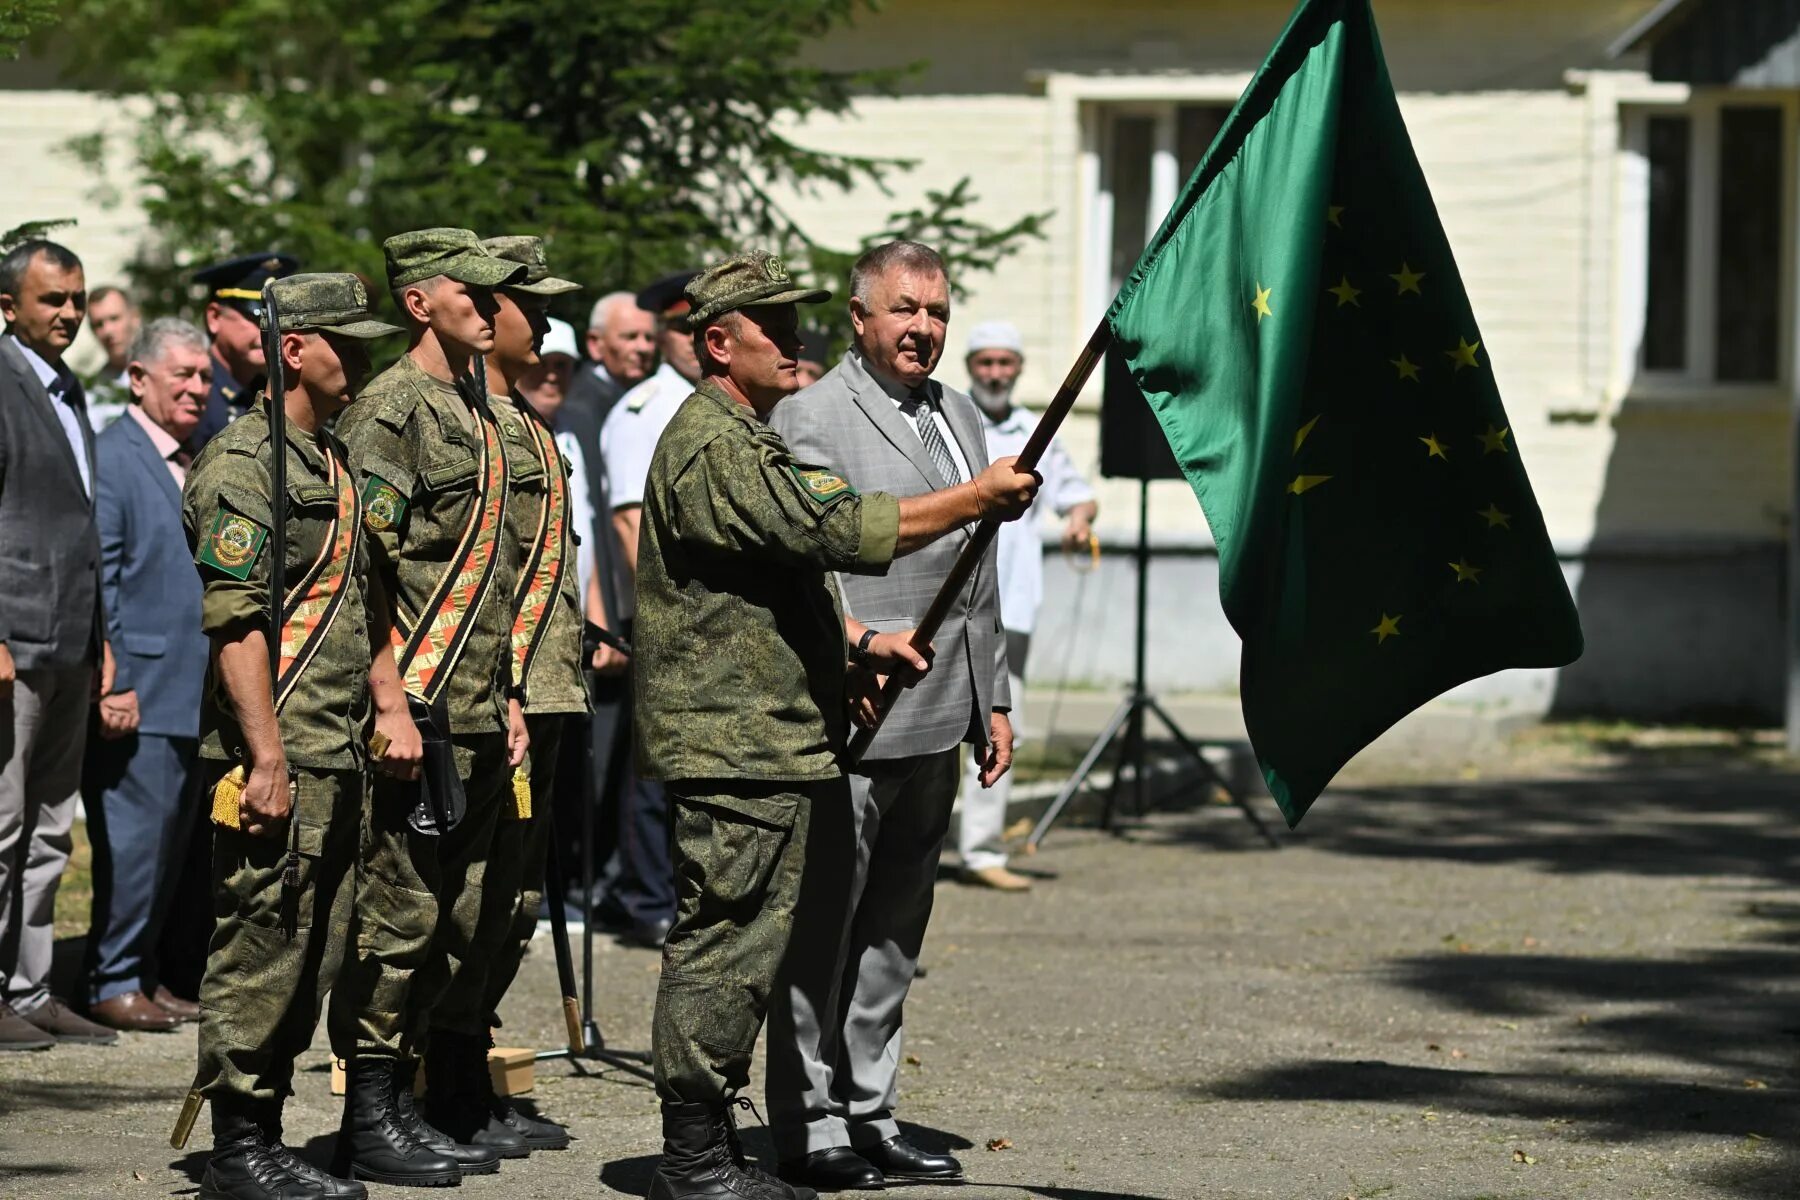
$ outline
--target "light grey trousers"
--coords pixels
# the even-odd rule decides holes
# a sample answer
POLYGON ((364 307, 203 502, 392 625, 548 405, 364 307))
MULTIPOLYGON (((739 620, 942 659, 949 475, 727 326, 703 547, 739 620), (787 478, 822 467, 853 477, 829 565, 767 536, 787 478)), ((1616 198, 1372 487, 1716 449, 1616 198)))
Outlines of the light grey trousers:
POLYGON ((10 700, 0 700, 0 808, 0 997, 20 1013, 37 1008, 49 998, 48 986, 54 945, 54 909, 56 892, 70 854, 93 679, 92 666, 17 671, 10 700))
MULTIPOLYGON (((963 869, 976 870, 1007 866, 1008 858, 1004 842, 1004 832, 1014 773, 1010 769, 990 788, 980 787, 981 766, 976 753, 964 753, 964 766, 960 793, 957 847, 963 869)), ((1025 735, 1024 713, 1025 693, 1024 671, 1030 648, 1031 634, 1008 630, 1005 634, 1009 666, 1012 707, 1009 717, 1016 746, 1025 735)))
POLYGON ((850 806, 816 805, 808 835, 806 862, 787 958, 772 1000, 768 1026, 767 1107, 778 1157, 787 1161, 832 1146, 870 1147, 899 1133, 893 1114, 903 1034, 903 1011, 931 911, 938 863, 958 785, 958 747, 928 755, 869 763, 850 775, 850 806))

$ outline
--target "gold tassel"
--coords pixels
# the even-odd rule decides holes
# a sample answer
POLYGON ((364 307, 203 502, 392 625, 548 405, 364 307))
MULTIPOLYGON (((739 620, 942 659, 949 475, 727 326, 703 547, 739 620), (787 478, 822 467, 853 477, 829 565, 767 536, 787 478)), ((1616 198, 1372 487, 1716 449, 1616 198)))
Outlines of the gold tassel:
POLYGON ((517 819, 528 820, 532 814, 532 801, 529 772, 526 766, 522 764, 514 770, 512 785, 517 819))
POLYGON ((190 1089, 185 1098, 170 1137, 170 1147, 176 1150, 184 1149, 204 1103, 204 1099, 199 1089, 190 1089))
POLYGON ((216 784, 212 798, 211 820, 218 825, 234 830, 241 830, 241 819, 240 802, 247 778, 244 767, 240 764, 231 768, 216 784))

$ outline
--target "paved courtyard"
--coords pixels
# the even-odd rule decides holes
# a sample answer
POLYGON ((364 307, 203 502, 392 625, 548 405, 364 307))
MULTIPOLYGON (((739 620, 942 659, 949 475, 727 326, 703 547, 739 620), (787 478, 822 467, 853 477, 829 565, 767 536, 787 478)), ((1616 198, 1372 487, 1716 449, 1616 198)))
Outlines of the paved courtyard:
MULTIPOLYGON (((960 1189, 907 1189, 920 1200, 985 1197, 1432 1200, 1669 1197, 1762 1200, 1800 1192, 1800 1135, 1795 1126, 1800 1038, 1800 776, 1767 751, 1721 739, 1600 737, 1572 746, 1542 735, 1477 761, 1426 765, 1397 756, 1358 766, 1277 852, 1265 848, 1231 808, 1173 806, 1118 838, 1090 828, 1060 827, 1027 866, 1044 877, 1030 896, 987 895, 945 882, 910 1010, 902 1111, 922 1142, 956 1149, 972 1181, 960 1189)), ((0 1059, 0 1195, 10 1199, 192 1195, 203 1163, 204 1123, 185 1157, 164 1140, 193 1065, 192 1031, 0 1059)), ((580 1134, 575 1146, 464 1184, 461 1196, 517 1199, 644 1195, 657 1146, 656 1102, 647 1086, 622 1073, 545 1062, 533 1099, 580 1134)), ((646 1046, 657 956, 597 942, 599 1015, 612 1045, 646 1046)), ((550 1046, 561 1035, 551 955, 542 939, 505 1011, 505 1042, 550 1046)), ((336 1121, 322 1038, 305 1061, 287 1123, 294 1140, 322 1158, 336 1121)))

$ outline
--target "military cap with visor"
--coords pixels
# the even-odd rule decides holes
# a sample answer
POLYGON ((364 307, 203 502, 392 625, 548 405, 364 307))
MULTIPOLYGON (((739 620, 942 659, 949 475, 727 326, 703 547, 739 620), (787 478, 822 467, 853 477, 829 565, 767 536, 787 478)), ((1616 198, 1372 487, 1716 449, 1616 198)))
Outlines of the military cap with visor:
POLYGON ((438 227, 392 235, 383 244, 389 287, 397 289, 437 276, 444 276, 469 286, 493 288, 523 277, 526 271, 525 264, 496 258, 471 230, 452 227, 438 227))
POLYGON ((290 276, 273 282, 270 286, 275 302, 281 332, 325 333, 360 339, 372 339, 403 331, 400 327, 378 320, 370 309, 367 290, 360 277, 349 273, 309 273, 290 276))
POLYGON ((550 275, 542 237, 527 235, 505 235, 484 239, 481 245, 498 259, 525 265, 524 275, 504 285, 508 290, 544 297, 560 295, 580 290, 582 285, 550 275))
POLYGON ((291 276, 300 265, 294 256, 274 251, 260 251, 215 263, 197 270, 192 279, 208 288, 208 301, 231 307, 253 321, 260 322, 262 317, 262 288, 266 281, 291 276))
POLYGON ((754 250, 733 256, 703 272, 691 280, 684 291, 691 307, 684 321, 687 328, 697 329, 727 313, 745 308, 792 303, 822 303, 832 298, 829 290, 798 287, 780 258, 766 252, 754 250))
POLYGON ((665 322, 675 322, 689 311, 689 302, 684 293, 687 284, 699 275, 699 271, 690 269, 663 276, 652 282, 636 294, 635 301, 640 308, 653 313, 665 322))

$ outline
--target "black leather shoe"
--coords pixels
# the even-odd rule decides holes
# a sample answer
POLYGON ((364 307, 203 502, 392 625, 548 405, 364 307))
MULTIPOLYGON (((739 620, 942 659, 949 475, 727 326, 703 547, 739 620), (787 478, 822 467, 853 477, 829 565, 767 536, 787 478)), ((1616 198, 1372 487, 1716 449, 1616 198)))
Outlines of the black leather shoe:
MULTIPOLYGON (((434 1031, 427 1055, 426 1072, 428 1086, 424 1107, 425 1129, 439 1131, 452 1146, 491 1151, 496 1158, 493 1169, 498 1170, 498 1159, 527 1157, 531 1148, 524 1136, 501 1120, 487 1065, 487 1040, 443 1031, 434 1031)), ((467 1173, 470 1169, 455 1150, 437 1146, 432 1138, 421 1132, 422 1140, 457 1159, 467 1173)))
POLYGON ((963 1170, 958 1160, 951 1155, 930 1153, 911 1144, 902 1136, 896 1136, 869 1148, 857 1150, 858 1154, 888 1178, 942 1182, 963 1180, 963 1170))
POLYGON ((857 1152, 847 1147, 832 1147, 810 1153, 803 1158, 779 1164, 777 1173, 782 1180, 791 1184, 809 1187, 821 1192, 833 1192, 855 1190, 882 1190, 886 1182, 883 1172, 873 1166, 857 1152))
MULTIPOLYGON (((402 1113, 396 1076, 399 1065, 392 1060, 357 1060, 349 1063, 344 1115, 338 1138, 337 1155, 332 1174, 340 1177, 403 1186, 457 1186, 462 1176, 457 1161, 424 1144, 412 1131, 412 1122, 402 1113)), ((411 1071, 405 1072, 405 1088, 410 1095, 411 1071)))
POLYGON ((654 949, 662 949, 672 928, 673 922, 669 917, 644 920, 634 920, 628 928, 620 934, 620 938, 627 943, 654 949))
POLYGON ((242 1107, 222 1098, 215 1099, 213 1117, 214 1149, 199 1189, 200 1200, 320 1200, 323 1192, 289 1172, 271 1149, 264 1132, 242 1107))
MULTIPOLYGON (((425 1147, 453 1161, 463 1175, 484 1175, 499 1173, 501 1154, 493 1147, 459 1141, 431 1123, 419 1112, 413 1092, 413 1081, 418 1067, 415 1060, 401 1066, 397 1073, 396 1106, 397 1115, 416 1139, 425 1147)), ((521 1141, 510 1157, 521 1157, 526 1154, 521 1141)))

